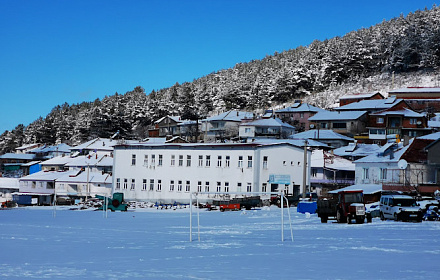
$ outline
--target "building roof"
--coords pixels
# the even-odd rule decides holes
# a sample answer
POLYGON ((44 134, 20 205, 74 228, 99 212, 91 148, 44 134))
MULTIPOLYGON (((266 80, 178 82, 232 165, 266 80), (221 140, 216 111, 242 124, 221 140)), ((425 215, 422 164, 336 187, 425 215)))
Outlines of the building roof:
POLYGON ((10 153, 6 153, 2 155, 1 154, 0 159, 6 159, 23 160, 33 160, 35 158, 35 154, 22 154, 10 153))
POLYGON ((351 161, 341 157, 334 155, 331 154, 322 150, 314 150, 313 152, 312 150, 311 163, 311 167, 322 168, 327 168, 331 169, 336 170, 355 171, 355 164, 351 161))
POLYGON ((374 111, 386 109, 390 108, 403 101, 403 99, 397 99, 394 97, 390 97, 386 99, 384 99, 362 100, 358 102, 354 102, 340 107, 335 108, 335 110, 342 110, 346 111, 347 110, 374 110, 374 111))
POLYGON ((168 118, 172 119, 174 122, 179 123, 184 121, 183 119, 182 121, 180 116, 165 116, 154 122, 156 124, 161 122, 165 119, 168 118))
POLYGON ((377 153, 379 152, 380 148, 380 146, 376 144, 368 144, 354 143, 350 143, 346 146, 344 146, 333 150, 334 154, 336 155, 343 156, 362 157, 377 153))
POLYGON ((38 164, 42 161, 32 161, 27 163, 20 165, 22 166, 27 167, 38 164))
POLYGON ((338 99, 357 99, 366 98, 370 98, 377 94, 380 94, 381 96, 380 92, 375 92, 371 93, 357 94, 344 95, 338 99))
POLYGON ((304 112, 318 112, 325 111, 325 110, 306 103, 295 103, 290 106, 276 111, 275 112, 275 113, 279 113, 304 112))
POLYGON ((110 174, 99 172, 93 172, 91 171, 87 172, 87 170, 82 172, 75 176, 73 175, 69 175, 63 176, 61 177, 56 180, 57 182, 74 183, 87 183, 87 182, 96 184, 105 183, 112 183, 112 178, 110 174))
POLYGON ((367 156, 362 158, 355 161, 355 163, 396 163, 400 160, 402 156, 407 150, 411 145, 414 139, 412 138, 407 146, 405 146, 401 143, 387 143, 386 145, 382 146, 378 153, 367 156))
POLYGON ((76 159, 68 156, 58 156, 53 158, 52 158, 48 160, 41 162, 41 165, 46 166, 63 165, 64 165, 76 159))
POLYGON ((407 108, 404 108, 400 110, 384 110, 379 112, 373 113, 370 115, 379 116, 398 115, 402 115, 406 117, 423 117, 426 115, 418 113, 412 110, 407 108))
POLYGON ((0 177, 0 188, 12 188, 19 189, 19 179, 17 178, 8 178, 0 177))
MULTIPOLYGON (((302 139, 282 139, 262 138, 248 138, 247 140, 249 144, 250 143, 262 144, 267 143, 273 144, 280 143, 287 143, 300 147, 304 147, 305 141, 302 139)), ((327 144, 317 141, 310 139, 304 139, 307 140, 307 145, 308 147, 317 148, 330 148, 327 144)))
POLYGON ((316 114, 308 119, 310 121, 328 121, 347 120, 356 120, 358 119, 367 113, 367 111, 321 111, 316 114))
POLYGON ((246 126, 265 127, 282 127, 286 128, 295 129, 295 127, 291 126, 291 125, 284 122, 281 119, 277 118, 269 118, 265 119, 260 119, 253 121, 241 124, 240 126, 246 126))
POLYGON ((382 191, 382 185, 380 184, 356 184, 358 185, 353 185, 343 188, 330 191, 328 192, 332 194, 336 194, 340 191, 347 191, 362 190, 363 192, 363 194, 373 194, 378 193, 382 191))
POLYGON ((428 122, 428 127, 436 128, 440 128, 440 113, 435 113, 435 116, 431 118, 428 122))
POLYGON ((440 139, 440 132, 437 132, 430 134, 419 137, 417 138, 422 139, 435 140, 440 139))
POLYGON ((40 171, 21 178, 20 177, 20 181, 53 181, 64 176, 69 176, 79 172, 70 170, 68 171, 40 171))
POLYGON ((402 88, 390 91, 389 92, 390 95, 398 93, 440 93, 440 88, 438 87, 408 87, 406 88, 402 88))
POLYGON ((76 167, 97 166, 113 166, 113 158, 106 155, 104 155, 97 153, 93 153, 87 156, 79 156, 77 157, 65 164, 66 167, 76 167))
POLYGON ((335 132, 333 130, 325 129, 314 129, 292 135, 290 138, 295 139, 314 139, 319 141, 320 139, 325 140, 339 140, 354 141, 354 139, 335 132))
POLYGON ((71 147, 69 145, 62 143, 61 144, 50 146, 45 145, 43 146, 32 150, 32 153, 44 153, 55 152, 70 153, 70 149, 71 147))
POLYGON ((244 119, 252 119, 255 115, 251 112, 247 112, 241 111, 232 110, 225 112, 218 115, 207 118, 202 121, 209 121, 207 122, 214 121, 223 121, 240 122, 244 119))

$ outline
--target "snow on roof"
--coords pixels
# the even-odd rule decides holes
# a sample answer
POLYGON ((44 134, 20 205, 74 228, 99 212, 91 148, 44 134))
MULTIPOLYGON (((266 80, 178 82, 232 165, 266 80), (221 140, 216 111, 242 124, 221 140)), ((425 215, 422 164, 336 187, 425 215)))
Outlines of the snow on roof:
POLYGON ((267 119, 260 119, 253 121, 241 124, 241 126, 246 126, 265 127, 284 127, 294 129, 296 128, 292 126, 291 125, 284 122, 281 119, 277 118, 269 118, 267 119))
POLYGON ((397 115, 402 115, 406 117, 424 117, 424 115, 416 112, 412 110, 407 108, 403 108, 402 110, 386 110, 379 112, 370 114, 373 115, 378 116, 397 115))
POLYGON ((71 171, 40 171, 24 177, 20 178, 20 181, 53 181, 64 176, 68 176, 76 173, 79 171, 75 171, 69 170, 71 171))
POLYGON ((419 137, 417 138, 420 139, 431 140, 435 140, 440 139, 440 132, 436 132, 431 134, 430 134, 419 137))
POLYGON ((345 191, 362 190, 364 194, 374 194, 382 191, 382 185, 380 184, 356 184, 358 185, 353 185, 343 188, 330 191, 328 192, 332 194, 336 194, 340 191, 345 191))
POLYGON ((353 156, 355 157, 366 156, 377 153, 379 152, 380 146, 376 144, 369 144, 349 143, 349 145, 348 146, 344 146, 333 150, 333 151, 335 155, 344 156, 353 156))
POLYGON ((79 156, 77 157, 65 164, 66 167, 76 167, 95 166, 112 166, 113 164, 113 159, 110 157, 105 156, 107 155, 101 155, 94 153, 91 154, 87 156, 79 156), (106 159, 104 158, 109 158, 112 160, 106 159))
POLYGON ((74 183, 88 183, 86 182, 93 183, 110 183, 112 182, 112 178, 110 174, 99 172, 91 172, 84 171, 75 176, 69 175, 63 176, 59 178, 56 180, 57 182, 74 183))
POLYGON ((275 113, 297 112, 318 112, 325 111, 325 110, 306 103, 301 103, 303 104, 298 103, 294 103, 294 104, 286 108, 275 111, 275 113))
POLYGON ((354 102, 334 109, 337 110, 370 110, 368 109, 378 110, 390 108, 402 101, 404 100, 402 99, 396 99, 395 97, 391 97, 391 98, 384 99, 362 100, 358 102, 354 102))
POLYGON ((76 146, 75 146, 69 149, 74 150, 86 150, 84 149, 91 150, 102 150, 111 151, 113 150, 113 146, 117 144, 117 141, 106 138, 96 138, 76 146))
POLYGON ((315 115, 309 118, 309 121, 322 121, 343 120, 356 120, 368 112, 366 111, 323 111, 319 112, 315 115))
POLYGON ((0 177, 0 188, 12 188, 19 189, 19 179, 17 178, 8 178, 0 177))
POLYGON ((26 144, 21 146, 17 148, 14 149, 16 150, 24 150, 37 146, 41 145, 38 143, 32 143, 30 144, 26 144))
POLYGON ((155 124, 162 122, 164 119, 169 118, 178 123, 182 122, 182 121, 180 116, 167 116, 163 117, 153 123, 157 123, 155 124))
POLYGON ((428 122, 428 127, 439 128, 440 128, 440 113, 435 113, 435 116, 431 118, 428 122))
POLYGON ((389 90, 389 94, 398 93, 440 93, 440 88, 438 87, 406 87, 408 88, 403 88, 390 91, 389 90))
POLYGON ((383 163, 397 163, 403 155, 411 145, 414 139, 415 138, 413 138, 409 140, 409 144, 405 146, 404 147, 402 143, 395 144, 397 143, 388 143, 380 148, 379 152, 375 154, 370 155, 360 159, 356 160, 355 163, 374 163, 378 162, 383 163))
POLYGON ((57 152, 70 153, 70 149, 71 147, 69 145, 62 143, 57 145, 51 146, 45 146, 37 148, 32 150, 32 153, 40 153, 57 152))
MULTIPOLYGON (((305 141, 301 139, 282 139, 262 138, 249 138, 247 139, 248 143, 265 144, 269 143, 270 144, 286 143, 291 144, 295 146, 302 147, 304 147, 305 141)), ((307 146, 310 147, 324 147, 328 148, 329 147, 327 144, 317 141, 309 139, 307 139, 307 146)))
POLYGON ((33 161, 20 165, 23 166, 28 167, 29 166, 36 165, 34 164, 38 164, 42 161, 33 161))
POLYGON ((330 169, 338 170, 355 171, 355 164, 351 161, 341 157, 334 155, 331 154, 322 150, 314 150, 313 152, 312 150, 311 163, 311 167, 329 168, 330 169))
POLYGON ((74 160, 74 158, 67 156, 58 156, 53 158, 52 158, 48 160, 42 162, 41 165, 45 166, 56 165, 64 165, 74 160))
POLYGON ((339 98, 340 99, 356 99, 365 98, 369 98, 377 94, 381 94, 378 92, 374 92, 372 93, 356 94, 345 95, 339 98))
POLYGON ((354 139, 340 134, 328 129, 313 129, 315 130, 310 130, 295 134, 290 136, 290 138, 295 139, 317 139, 319 142, 319 139, 325 140, 332 139, 340 139, 350 141, 354 141, 354 139))
POLYGON ((255 115, 251 112, 247 112, 241 111, 232 110, 225 112, 215 116, 210 117, 204 120, 205 121, 229 121, 240 122, 244 119, 252 119, 255 115))
POLYGON ((31 160, 35 158, 35 154, 22 154, 10 153, 6 153, 2 155, 1 154, 0 159, 9 159, 26 160, 31 160))

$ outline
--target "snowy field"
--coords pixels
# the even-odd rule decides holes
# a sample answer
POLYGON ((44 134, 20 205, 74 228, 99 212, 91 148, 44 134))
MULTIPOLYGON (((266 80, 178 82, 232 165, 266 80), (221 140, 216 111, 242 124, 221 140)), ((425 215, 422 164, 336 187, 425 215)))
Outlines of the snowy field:
POLYGON ((440 279, 440 222, 406 223, 374 219, 372 224, 353 225, 330 223, 322 224, 316 215, 309 216, 297 213, 295 208, 291 208, 294 242, 291 241, 288 216, 285 210, 285 241, 281 242, 280 208, 274 207, 258 210, 230 212, 200 211, 201 241, 197 241, 197 214, 193 219, 193 242, 189 242, 189 209, 175 210, 159 210, 153 209, 131 212, 109 212, 106 219, 100 211, 80 211, 58 210, 55 217, 51 207, 24 208, 0 211, 0 279, 35 279, 39 278, 54 279, 440 279))

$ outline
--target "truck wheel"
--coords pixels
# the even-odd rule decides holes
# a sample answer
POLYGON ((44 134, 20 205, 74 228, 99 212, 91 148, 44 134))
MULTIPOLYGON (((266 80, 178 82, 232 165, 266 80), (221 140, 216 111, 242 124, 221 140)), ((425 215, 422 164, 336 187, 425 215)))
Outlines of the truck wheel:
POLYGON ((337 222, 340 223, 344 223, 346 222, 346 218, 342 215, 341 210, 337 210, 336 219, 337 217, 337 222))
POLYGON ((352 223, 352 219, 351 215, 347 215, 347 224, 351 224, 352 223))
POLYGON ((364 218, 356 218, 356 223, 359 224, 363 224, 364 222, 364 218))
POLYGON ((321 216, 321 223, 327 223, 328 217, 326 216, 321 216))
POLYGON ((372 223, 372 216, 370 212, 368 215, 367 213, 367 223, 372 223))

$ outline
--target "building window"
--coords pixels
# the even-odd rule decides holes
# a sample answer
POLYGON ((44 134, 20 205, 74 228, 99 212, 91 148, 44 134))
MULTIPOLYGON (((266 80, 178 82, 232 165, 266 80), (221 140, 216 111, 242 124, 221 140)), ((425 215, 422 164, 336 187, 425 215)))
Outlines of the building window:
POLYGON ((377 119, 376 119, 378 124, 383 124, 384 122, 384 118, 382 117, 377 117, 377 119))
POLYGON ((248 156, 248 163, 247 167, 250 168, 252 168, 252 156, 248 156))
POLYGON ((222 165, 222 156, 218 156, 217 165, 217 167, 221 167, 222 165))
POLYGON ((386 180, 387 178, 387 168, 380 168, 380 180, 386 180))
POLYGON ((175 155, 171 155, 171 166, 175 166, 175 155))
POLYGON ((162 166, 163 162, 163 155, 159 155, 158 158, 158 166, 162 166))
POLYGON ((410 120, 410 124, 415 125, 417 123, 417 119, 413 118, 410 118, 409 122, 410 120))
POLYGON ((124 179, 123 188, 126 189, 128 188, 128 179, 124 179))
POLYGON ((205 183, 205 192, 209 192, 209 183, 207 180, 205 183))
POLYGON ((201 167, 203 166, 203 155, 199 155, 198 166, 201 167))
POLYGON ((241 192, 242 191, 241 186, 242 188, 242 184, 243 183, 239 182, 237 184, 237 192, 241 192))
POLYGON ((190 181, 186 181, 185 193, 186 192, 190 192, 190 181))
POLYGON ((311 175, 312 177, 316 177, 317 175, 317 169, 316 168, 312 168, 311 171, 311 175))
POLYGON ((230 167, 230 156, 226 156, 225 159, 225 167, 230 167))
POLYGON ((262 192, 267 192, 267 183, 263 183, 262 186, 262 192))
POLYGON ((417 131, 412 131, 411 129, 408 133, 408 136, 412 137, 416 137, 417 135, 417 131))
POLYGON ((121 186, 119 185, 121 185, 120 178, 117 178, 116 181, 116 189, 120 189, 121 186))
POLYGON ((153 155, 155 154, 151 155, 151 165, 154 166, 155 166, 155 155, 153 155))
POLYGON ((147 166, 148 166, 148 155, 144 155, 144 164, 142 165, 147 166))
POLYGON ((206 162, 205 166, 208 167, 210 167, 210 155, 207 155, 206 158, 206 162))
POLYGON ((186 162, 187 160, 186 166, 189 167, 191 166, 191 155, 187 155, 187 159, 186 162))
POLYGON ((150 191, 153 191, 154 189, 154 179, 150 179, 150 191))
POLYGON ((243 156, 239 156, 238 161, 238 168, 242 168, 243 166, 243 156))
POLYGON ((247 192, 252 192, 252 184, 248 182, 247 185, 247 192))
POLYGON ((170 191, 174 191, 174 180, 170 180, 169 192, 170 191))
POLYGON ((198 184, 197 191, 200 192, 202 191, 202 182, 200 181, 198 181, 198 184))
POLYGON ((283 166, 286 166, 287 164, 287 162, 285 161, 283 161, 283 166))
POLYGON ((300 113, 300 118, 304 118, 304 113, 300 113))
POLYGON ((224 188, 225 192, 229 192, 229 182, 225 182, 225 187, 224 188))
POLYGON ((183 155, 179 155, 179 166, 183 166, 183 155))
POLYGON ((216 191, 219 192, 221 192, 221 182, 217 182, 217 187, 216 191))
POLYGON ((157 187, 157 191, 161 191, 162 187, 162 185, 161 180, 158 180, 157 187))
POLYGON ((131 190, 135 190, 135 179, 132 179, 131 182, 131 190))
POLYGON ((337 122, 333 123, 333 128, 345 129, 347 126, 346 122, 337 122))
POLYGON ((363 168, 363 179, 369 179, 369 168, 363 168))
POLYGON ((131 165, 134 166, 136 165, 136 155, 134 154, 132 154, 132 158, 131 165))
POLYGON ((247 134, 251 132, 251 128, 245 128, 245 133, 247 134))
POLYGON ((178 182, 178 186, 177 191, 180 192, 182 191, 182 182, 180 179, 178 182))
POLYGON ((145 190, 143 191, 147 190, 147 179, 143 179, 142 188, 142 190, 145 190))
POLYGON ((268 156, 264 156, 263 159, 263 169, 267 169, 268 167, 268 156))

